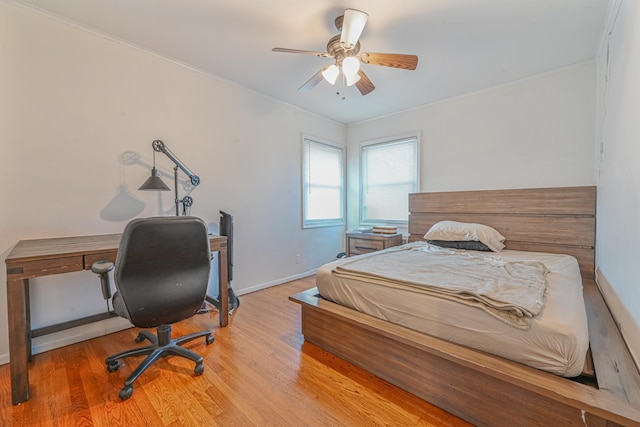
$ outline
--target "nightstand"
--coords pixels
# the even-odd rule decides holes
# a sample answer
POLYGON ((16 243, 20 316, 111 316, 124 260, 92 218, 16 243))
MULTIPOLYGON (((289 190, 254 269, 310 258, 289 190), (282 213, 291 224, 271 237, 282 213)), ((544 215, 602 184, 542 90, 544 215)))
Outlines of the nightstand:
POLYGON ((357 233, 346 233, 346 242, 347 256, 351 256, 368 253, 385 249, 394 246, 403 245, 402 233, 392 234, 357 233))

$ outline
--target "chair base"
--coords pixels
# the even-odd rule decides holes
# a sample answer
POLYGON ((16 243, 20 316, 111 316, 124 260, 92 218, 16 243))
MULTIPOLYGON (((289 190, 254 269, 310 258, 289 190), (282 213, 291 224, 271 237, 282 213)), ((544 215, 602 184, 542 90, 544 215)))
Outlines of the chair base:
POLYGON ((204 358, 200 355, 190 350, 180 347, 184 344, 200 337, 206 337, 205 341, 207 345, 213 343, 214 339, 212 332, 207 330, 171 339, 171 325, 161 325, 157 327, 157 336, 145 330, 141 330, 135 340, 137 343, 147 339, 153 344, 145 347, 125 351, 109 357, 105 360, 108 372, 113 372, 119 369, 120 365, 119 359, 135 356, 147 355, 147 356, 135 369, 124 382, 124 386, 118 396, 123 400, 129 399, 133 392, 133 384, 138 377, 153 363, 160 358, 162 358, 172 355, 183 357, 194 361, 196 364, 194 371, 195 375, 201 375, 204 370, 204 358))

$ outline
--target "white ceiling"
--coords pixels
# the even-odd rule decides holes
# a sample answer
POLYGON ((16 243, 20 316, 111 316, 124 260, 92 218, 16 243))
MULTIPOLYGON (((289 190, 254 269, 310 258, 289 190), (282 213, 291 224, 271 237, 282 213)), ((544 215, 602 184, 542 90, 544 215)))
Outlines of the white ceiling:
POLYGON ((594 58, 610 0, 251 0, 15 0, 16 3, 32 6, 95 31, 163 55, 282 101, 343 123, 350 123, 420 106, 439 100, 460 95, 594 58), (333 20, 343 13, 345 8, 353 8, 368 12, 369 19, 360 39, 362 52, 406 53, 419 55, 419 63, 415 72, 365 64, 363 68, 377 89, 363 97, 355 87, 346 88, 340 97, 336 95, 336 88, 323 81, 308 94, 299 93, 296 89, 332 59, 311 56, 271 52, 273 46, 325 52, 327 40, 337 33, 333 20))

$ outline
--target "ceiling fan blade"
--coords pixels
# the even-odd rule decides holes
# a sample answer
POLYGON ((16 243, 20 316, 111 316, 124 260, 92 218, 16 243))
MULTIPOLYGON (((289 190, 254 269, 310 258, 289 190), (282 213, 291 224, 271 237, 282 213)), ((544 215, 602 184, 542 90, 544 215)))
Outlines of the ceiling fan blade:
POLYGON ((330 66, 326 66, 320 70, 306 82, 297 90, 302 93, 307 93, 313 89, 319 82, 323 80, 323 76, 322 73, 330 66))
POLYGON ((277 47, 272 49, 273 52, 293 53, 298 54, 304 54, 316 56, 321 57, 333 57, 329 54, 327 53, 312 51, 295 49, 281 48, 277 47))
POLYGON ((418 57, 415 55, 381 53, 380 53, 364 53, 359 57, 363 63, 368 64, 398 68, 409 70, 415 70, 418 63, 418 57))
POLYGON ((375 87, 371 81, 361 69, 357 72, 360 77, 360 79, 354 84, 363 96, 368 94, 373 91, 375 87))
POLYGON ((361 34, 368 19, 368 14, 359 10, 351 9, 346 9, 344 15, 342 25, 340 41, 345 50, 352 49, 356 45, 361 34))

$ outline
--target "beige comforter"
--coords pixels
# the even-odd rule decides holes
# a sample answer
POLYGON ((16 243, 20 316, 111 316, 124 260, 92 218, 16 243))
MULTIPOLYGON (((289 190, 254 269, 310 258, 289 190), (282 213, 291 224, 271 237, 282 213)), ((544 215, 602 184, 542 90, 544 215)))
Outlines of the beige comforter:
POLYGON ((548 269, 541 261, 514 261, 508 262, 474 252, 452 250, 434 246, 424 242, 416 242, 411 244, 401 246, 363 256, 356 257, 335 267, 333 274, 341 277, 365 278, 376 283, 392 286, 396 283, 413 287, 416 291, 474 306, 507 323, 521 329, 528 329, 530 325, 530 318, 538 314, 543 307, 548 269))

